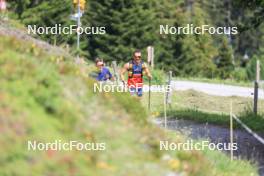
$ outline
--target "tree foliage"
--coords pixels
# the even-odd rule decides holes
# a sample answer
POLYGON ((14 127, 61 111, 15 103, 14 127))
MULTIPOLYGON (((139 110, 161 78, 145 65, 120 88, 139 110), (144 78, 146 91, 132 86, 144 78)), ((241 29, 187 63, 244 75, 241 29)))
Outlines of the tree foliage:
POLYGON ((225 38, 224 37, 222 44, 220 48, 218 57, 217 58, 218 75, 223 79, 230 78, 231 76, 232 71, 234 70, 233 59, 233 52, 228 43, 227 39, 225 38))
MULTIPOLYGON (((249 54, 249 58, 256 57, 262 57, 261 50, 264 43, 263 36, 264 32, 262 23, 264 18, 264 0, 258 0, 254 1, 246 0, 199 0, 195 1, 187 0, 168 0, 164 1, 146 0, 100 0, 96 1, 87 1, 84 15, 82 18, 82 26, 106 27, 106 34, 102 35, 81 35, 81 43, 82 55, 92 60, 96 57, 100 57, 108 62, 116 60, 120 63, 127 62, 131 58, 133 50, 140 49, 143 51, 143 59, 146 60, 146 48, 150 45, 154 46, 155 50, 155 65, 162 70, 172 70, 175 75, 186 76, 196 76, 230 78, 234 70, 246 69, 246 65, 243 59, 245 54, 249 54), (168 35, 159 33, 159 25, 166 25, 178 27, 187 25, 188 24, 194 24, 194 26, 200 26, 206 24, 213 26, 238 26, 240 33, 237 35, 230 36, 224 35, 168 35), (242 66, 245 68, 238 69, 234 69, 242 66)), ((64 26, 77 23, 70 20, 69 15, 75 13, 75 10, 71 0, 15 0, 10 2, 10 6, 12 10, 21 21, 26 24, 35 24, 38 26, 52 26, 56 24, 61 24, 64 26)), ((76 42, 76 34, 71 35, 42 35, 41 38, 53 44, 68 44, 75 48, 76 42)))
POLYGON ((131 58, 133 50, 137 49, 143 49, 145 54, 145 48, 150 45, 152 45, 157 49, 159 41, 157 32, 155 24, 155 20, 156 20, 154 11, 155 7, 155 1, 137 0, 130 1, 118 0, 101 0, 97 1, 91 1, 90 3, 88 16, 89 20, 91 26, 106 26, 106 35, 92 35, 88 37, 88 50, 91 54, 94 57, 98 56, 103 58, 107 61, 115 60, 120 61, 127 61, 131 58))

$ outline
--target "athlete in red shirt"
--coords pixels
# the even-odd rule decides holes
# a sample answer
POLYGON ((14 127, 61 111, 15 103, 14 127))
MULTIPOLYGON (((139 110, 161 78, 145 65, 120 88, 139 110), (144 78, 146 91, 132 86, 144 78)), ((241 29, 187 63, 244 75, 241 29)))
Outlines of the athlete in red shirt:
POLYGON ((140 50, 136 50, 133 55, 133 59, 129 62, 125 64, 121 71, 121 79, 124 83, 124 75, 127 71, 128 73, 128 79, 127 84, 131 94, 133 95, 135 94, 140 97, 142 96, 143 78, 144 74, 145 75, 150 79, 152 78, 151 74, 147 66, 141 59, 141 52, 140 50))

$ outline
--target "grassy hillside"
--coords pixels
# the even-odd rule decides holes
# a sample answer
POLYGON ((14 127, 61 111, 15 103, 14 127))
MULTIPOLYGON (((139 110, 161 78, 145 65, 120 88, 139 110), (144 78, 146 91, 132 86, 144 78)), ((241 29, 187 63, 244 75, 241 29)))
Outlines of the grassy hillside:
POLYGON ((86 77, 87 69, 85 65, 75 65, 72 58, 64 53, 53 55, 40 48, 32 41, 10 36, 6 36, 0 33, 0 129, 1 133, 0 140, 0 176, 20 176, 38 175, 61 176, 70 175, 74 176, 99 175, 132 175, 143 176, 167 175, 171 173, 187 175, 199 175, 203 176, 210 175, 257 175, 256 168, 245 161, 238 161, 230 162, 228 157, 218 152, 207 151, 202 152, 194 151, 173 151, 168 152, 159 150, 159 140, 165 140, 183 143, 186 139, 182 136, 163 131, 147 123, 147 113, 138 101, 125 94, 93 93, 92 88, 94 82, 86 77), (72 140, 83 142, 106 142, 106 151, 58 151, 54 150, 44 151, 27 151, 27 140, 42 142, 51 142, 58 140, 65 142, 72 140))

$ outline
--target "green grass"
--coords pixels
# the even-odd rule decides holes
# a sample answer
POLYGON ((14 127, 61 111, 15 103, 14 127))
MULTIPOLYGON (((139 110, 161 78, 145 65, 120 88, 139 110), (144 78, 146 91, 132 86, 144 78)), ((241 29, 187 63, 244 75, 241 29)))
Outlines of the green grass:
POLYGON ((67 58, 46 53, 35 46, 29 41, 21 41, 11 37, 0 36, 0 122, 1 135, 0 140, 0 175, 6 176, 17 175, 21 176, 32 175, 76 175, 80 176, 93 175, 107 175, 111 176, 122 175, 154 175, 165 175, 171 172, 181 174, 199 176, 210 175, 257 175, 257 168, 244 161, 229 161, 227 157, 219 152, 181 151, 159 151, 159 140, 165 140, 180 142, 187 140, 184 136, 164 131, 148 123, 145 108, 135 99, 126 94, 93 93, 92 89, 94 81, 88 78, 86 73, 90 69, 83 65, 75 65, 72 58, 67 58), (105 142, 108 150, 95 152, 63 151, 27 151, 27 140, 36 140, 42 142, 52 142, 56 140, 68 141, 75 140, 82 142, 105 142), (165 161, 164 156, 170 156, 165 161))
MULTIPOLYGON (((172 96, 172 103, 170 107, 172 109, 190 109, 199 110, 205 112, 220 114, 230 114, 230 106, 232 101, 232 110, 234 114, 239 115, 252 110, 253 103, 253 99, 251 98, 232 96, 229 97, 209 95, 204 93, 193 90, 188 90, 184 91, 173 91, 172 96)), ((152 102, 151 100, 151 105, 153 112, 159 111, 163 111, 164 93, 158 93, 152 92, 151 96, 152 102)), ((263 115, 264 112, 264 100, 260 99, 258 105, 258 112, 263 115)), ((143 99, 142 103, 146 106, 148 99, 147 93, 143 99)))
POLYGON ((1 135, 0 142, 1 145, 0 152, 3 153, 0 158, 1 166, 0 175, 47 175, 51 174, 60 175, 122 175, 126 174, 141 175, 163 175, 170 170, 169 166, 161 164, 161 161, 152 153, 160 153, 156 145, 152 146, 153 141, 148 138, 156 138, 147 130, 154 130, 154 136, 162 132, 147 125, 145 109, 138 103, 134 103, 132 98, 123 94, 116 95, 108 94, 94 94, 92 91, 93 80, 88 79, 81 74, 79 66, 74 65, 71 61, 66 58, 62 58, 58 65, 57 59, 43 53, 37 56, 33 53, 42 53, 41 49, 38 48, 26 49, 31 47, 30 42, 23 42, 12 38, 1 36, 0 50, 5 51, 0 53, 0 64, 1 68, 0 75, 0 80, 1 88, 0 95, 1 99, 0 106, 1 135), (107 150, 102 152, 78 152, 74 151, 64 152, 53 152, 53 154, 43 151, 32 152, 27 150, 27 140, 35 140, 43 142, 53 142, 55 139, 64 141, 75 140, 85 142, 105 142, 107 145, 107 150), (141 168, 145 165, 149 165, 149 167, 141 168))
MULTIPOLYGON (((169 118, 174 118, 190 120, 197 121, 197 122, 213 124, 229 127, 230 123, 230 116, 226 114, 219 114, 213 113, 190 109, 185 109, 179 110, 181 109, 177 110, 174 110, 168 111, 168 114, 169 118)), ((244 123, 250 128, 255 131, 259 132, 263 132, 264 131, 263 127, 264 119, 262 116, 256 116, 252 114, 244 114, 239 117, 242 122, 244 123)), ((234 120, 234 128, 243 128, 238 123, 234 120)))
MULTIPOLYGON (((170 107, 168 107, 168 115, 171 118, 180 118, 197 121, 198 122, 206 122, 219 125, 228 126, 229 124, 230 105, 232 101, 232 112, 242 120, 247 125, 254 130, 259 131, 264 131, 264 101, 262 100, 259 101, 258 108, 259 115, 255 116, 252 112, 252 106, 253 100, 250 98, 238 97, 234 96, 230 97, 223 97, 210 95, 192 90, 186 91, 177 91, 173 92, 172 97, 172 103, 170 107)), ((161 113, 163 112, 163 105, 164 95, 160 93, 152 93, 152 103, 151 105, 152 113, 157 116, 161 113)), ((143 100, 143 104, 147 105, 147 95, 143 100)), ((236 127, 240 127, 240 126, 236 124, 236 127)))
MULTIPOLYGON (((198 92, 193 90, 189 90, 187 91, 177 91, 173 93, 173 95, 172 99, 173 105, 171 106, 178 108, 182 107, 190 109, 196 109, 208 112, 221 113, 229 114, 230 112, 230 106, 232 102, 232 110, 234 114, 239 115, 242 113, 252 110, 253 103, 253 99, 251 98, 242 97, 234 96, 227 97, 221 96, 215 96, 206 94, 202 92, 198 92)), ((258 110, 260 113, 264 113, 264 109, 262 108, 264 105, 264 101, 260 99, 259 101, 258 110)))

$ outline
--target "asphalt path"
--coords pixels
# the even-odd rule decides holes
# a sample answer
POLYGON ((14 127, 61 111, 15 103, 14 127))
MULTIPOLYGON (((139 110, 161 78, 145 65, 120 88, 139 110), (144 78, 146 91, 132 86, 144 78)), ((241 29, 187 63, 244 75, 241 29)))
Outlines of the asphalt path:
MULTIPOLYGON (((231 96, 248 97, 253 98, 254 96, 254 88, 228 85, 223 84, 207 83, 191 81, 180 81, 176 80, 178 81, 172 81, 171 83, 173 91, 174 90, 190 90, 190 89, 206 93, 206 94, 218 96, 231 96)), ((263 84, 262 84, 259 89, 259 99, 264 99, 264 97, 263 84)))

